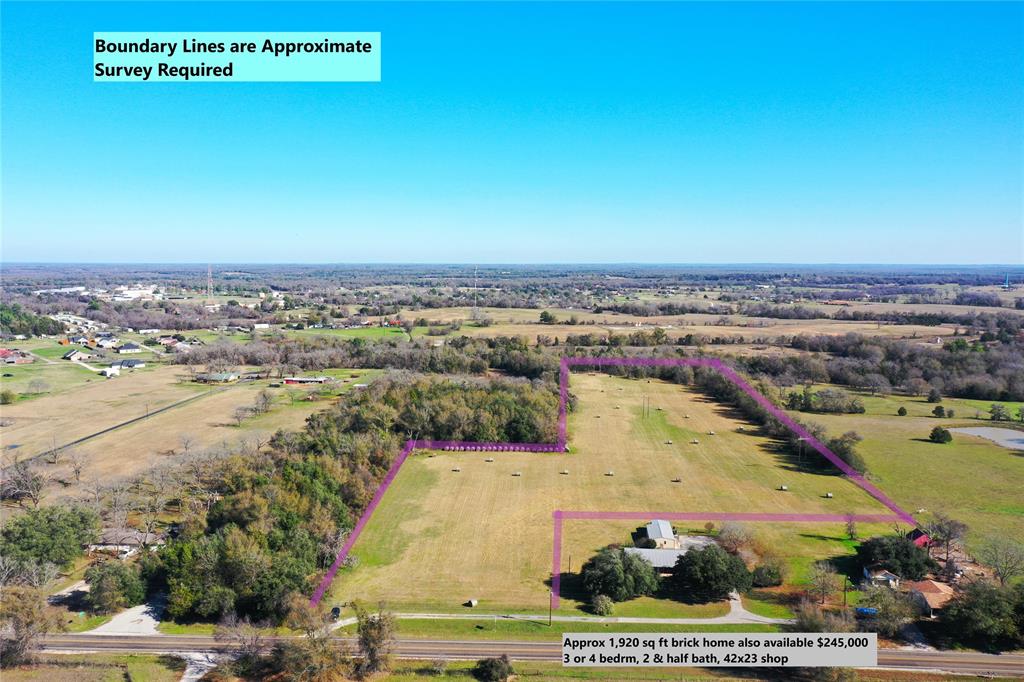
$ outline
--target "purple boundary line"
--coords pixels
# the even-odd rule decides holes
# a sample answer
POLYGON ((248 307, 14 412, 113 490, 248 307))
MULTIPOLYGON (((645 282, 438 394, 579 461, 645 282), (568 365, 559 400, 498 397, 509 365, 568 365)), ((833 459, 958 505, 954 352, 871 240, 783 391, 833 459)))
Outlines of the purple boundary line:
POLYGON ((708 520, 713 521, 786 522, 844 522, 850 519, 860 523, 885 522, 900 520, 900 516, 885 514, 851 515, 833 514, 740 513, 720 512, 632 512, 572 511, 554 510, 553 515, 553 533, 551 587, 550 599, 552 609, 559 609, 560 602, 561 564, 563 525, 563 520, 637 520, 657 518, 680 521, 708 520))
MULTIPOLYGON (((558 439, 556 443, 516 443, 431 440, 409 440, 393 463, 329 569, 319 584, 310 601, 314 607, 319 603, 387 490, 411 452, 417 448, 451 451, 496 451, 563 452, 567 444, 567 413, 569 375, 571 366, 652 366, 659 367, 700 366, 714 368, 791 430, 796 433, 870 495, 895 513, 898 519, 916 526, 914 518, 847 464, 720 360, 709 358, 635 358, 613 357, 562 357, 560 361, 558 439)), ((561 524, 562 518, 592 518, 583 516, 562 516, 566 514, 606 514, 610 513, 645 514, 640 512, 564 512, 555 510, 554 514, 558 562, 554 562, 552 578, 552 604, 558 605, 561 524)), ((807 521, 820 520, 810 517, 829 517, 833 515, 754 515, 747 516, 760 517, 770 516, 791 518, 774 520, 807 521)), ((723 520, 743 520, 739 518, 726 519, 725 516, 745 516, 740 514, 717 513, 723 520)), ((706 513, 695 518, 713 520, 716 513, 706 513)), ((596 516, 595 518, 640 518, 639 516, 619 517, 596 516)), ((676 518, 668 514, 661 513, 661 517, 676 518)), ((765 517, 756 520, 773 520, 765 517)), ((893 520, 886 515, 885 520, 893 520)))

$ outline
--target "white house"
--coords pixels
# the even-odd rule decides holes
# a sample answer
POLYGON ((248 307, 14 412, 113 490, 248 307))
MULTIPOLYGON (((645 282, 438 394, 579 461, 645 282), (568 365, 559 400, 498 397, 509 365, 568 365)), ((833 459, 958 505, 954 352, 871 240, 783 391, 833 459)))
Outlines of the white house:
POLYGON ((140 334, 147 335, 158 334, 160 331, 160 329, 140 329, 139 332, 140 334))
POLYGON ((900 582, 900 577, 879 565, 864 566, 863 573, 868 582, 874 585, 884 585, 894 590, 898 589, 900 582))
POLYGON ((152 547, 164 544, 164 536, 152 533, 146 533, 130 528, 124 529, 104 529, 96 542, 86 547, 91 552, 104 552, 113 553, 124 559, 136 553, 143 547, 152 547))
POLYGON ((108 378, 114 377, 120 375, 120 367, 108 367, 100 370, 100 374, 108 378))
POLYGON ((96 344, 97 347, 106 349, 115 348, 120 341, 115 337, 106 337, 97 339, 96 344))
POLYGON ((119 354, 123 354, 142 353, 142 347, 132 342, 128 342, 116 348, 115 351, 119 354))
POLYGON ((267 323, 254 323, 251 327, 255 330, 264 329, 269 329, 271 324, 267 323))
POLYGON ((670 522, 665 520, 653 520, 646 525, 646 529, 647 537, 655 543, 655 547, 661 549, 677 549, 679 544, 670 522))

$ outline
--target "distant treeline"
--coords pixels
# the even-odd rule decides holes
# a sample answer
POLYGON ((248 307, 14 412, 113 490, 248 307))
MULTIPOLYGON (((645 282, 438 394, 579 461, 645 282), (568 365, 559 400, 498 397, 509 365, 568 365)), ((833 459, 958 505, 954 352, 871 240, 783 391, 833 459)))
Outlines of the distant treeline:
POLYGON ((1024 400, 1024 344, 1018 341, 1002 343, 996 341, 969 343, 961 338, 953 339, 938 347, 882 338, 849 334, 842 336, 798 336, 791 341, 791 347, 822 355, 774 356, 753 356, 737 358, 736 362, 749 374, 770 376, 779 386, 808 382, 828 382, 881 393, 897 390, 923 396, 935 388, 943 395, 975 399, 1016 401, 1024 400))

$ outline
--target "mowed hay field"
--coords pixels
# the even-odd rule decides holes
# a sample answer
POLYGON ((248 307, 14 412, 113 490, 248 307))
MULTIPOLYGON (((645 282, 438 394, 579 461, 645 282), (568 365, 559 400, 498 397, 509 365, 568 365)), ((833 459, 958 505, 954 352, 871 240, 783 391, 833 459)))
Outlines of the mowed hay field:
MULTIPOLYGON (((507 453, 417 453, 410 457, 353 548, 360 565, 338 574, 332 599, 386 600, 395 610, 457 610, 468 598, 480 599, 479 610, 540 613, 547 606, 554 510, 715 512, 887 513, 886 509, 854 484, 837 476, 793 470, 774 450, 773 444, 723 407, 686 388, 662 382, 573 373, 572 389, 580 399, 570 422, 571 454, 507 453), (644 395, 650 398, 651 416, 641 414, 644 395), (776 490, 784 483, 790 492, 776 490)), ((580 538, 566 538, 566 553, 574 553, 574 572, 594 548, 623 540, 623 525, 592 521, 580 538)), ((662 601, 654 608, 680 615, 714 616, 717 605, 693 607, 662 601)), ((808 524, 807 532, 833 538, 837 529, 808 524)), ((579 603, 563 600, 563 612, 578 612, 579 603)), ((780 554, 796 546, 780 536, 780 554)))
MULTIPOLYGON (((970 528, 967 539, 968 549, 976 549, 987 540, 1003 536, 1024 542, 1024 453, 1007 449, 983 438, 955 432, 950 444, 937 444, 927 441, 933 426, 1005 426, 987 419, 989 402, 945 398, 940 405, 955 411, 955 419, 940 419, 929 415, 936 406, 919 397, 861 395, 867 413, 856 415, 798 415, 823 424, 831 434, 855 430, 864 438, 858 447, 869 468, 869 478, 909 512, 925 509, 925 513, 915 515, 926 522, 931 512, 943 512, 968 524, 970 528), (900 418, 896 413, 900 406, 906 407, 908 415, 900 418), (981 419, 974 418, 980 412, 981 419)), ((1013 415, 1022 403, 1003 402, 1013 415)))
POLYGON ((563 338, 572 334, 621 335, 640 330, 650 331, 661 326, 672 339, 692 334, 713 337, 771 338, 804 334, 834 334, 859 333, 864 335, 926 340, 952 335, 957 327, 953 325, 926 326, 922 325, 901 325, 871 322, 818 319, 807 320, 793 319, 758 318, 739 315, 727 315, 728 324, 721 324, 722 315, 703 313, 680 315, 643 317, 609 312, 595 313, 587 311, 551 309, 559 324, 539 324, 540 309, 516 309, 482 308, 481 315, 493 320, 490 326, 477 326, 471 323, 472 308, 442 308, 421 311, 404 310, 399 313, 405 319, 424 319, 439 324, 462 321, 464 326, 455 334, 486 337, 507 336, 523 336, 531 338, 541 335, 563 338), (574 316, 581 323, 575 326, 566 323, 574 316))

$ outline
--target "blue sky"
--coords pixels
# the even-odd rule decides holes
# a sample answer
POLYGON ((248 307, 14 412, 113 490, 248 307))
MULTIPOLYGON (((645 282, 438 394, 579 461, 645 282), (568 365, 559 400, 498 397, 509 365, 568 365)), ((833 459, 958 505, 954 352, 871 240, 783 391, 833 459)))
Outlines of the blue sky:
POLYGON ((1024 5, 1017 3, 713 3, 494 3, 36 3, 2 3, 3 261, 260 262, 726 262, 1021 263, 1024 255, 1024 5), (91 76, 93 31, 381 31, 382 83, 94 83, 91 76))

